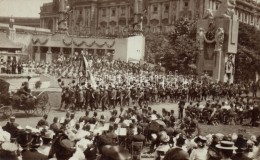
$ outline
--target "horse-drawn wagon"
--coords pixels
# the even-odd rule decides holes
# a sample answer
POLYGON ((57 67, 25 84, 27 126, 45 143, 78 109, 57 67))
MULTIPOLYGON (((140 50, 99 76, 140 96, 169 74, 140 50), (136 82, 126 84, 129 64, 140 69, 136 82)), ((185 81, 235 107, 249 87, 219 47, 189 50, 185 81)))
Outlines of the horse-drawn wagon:
POLYGON ((0 118, 8 118, 12 115, 15 110, 24 111, 28 117, 30 115, 42 116, 49 113, 51 107, 49 103, 49 97, 47 93, 48 92, 42 91, 43 92, 36 91, 32 91, 28 96, 27 94, 19 93, 19 91, 10 93, 9 88, 10 84, 4 80, 0 79, 0 118))

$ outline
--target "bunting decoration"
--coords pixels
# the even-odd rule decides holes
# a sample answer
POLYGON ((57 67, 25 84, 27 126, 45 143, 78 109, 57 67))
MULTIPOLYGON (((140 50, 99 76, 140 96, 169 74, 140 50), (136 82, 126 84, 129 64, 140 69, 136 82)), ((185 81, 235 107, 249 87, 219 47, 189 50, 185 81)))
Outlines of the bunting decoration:
POLYGON ((95 45, 100 48, 104 47, 105 46, 109 48, 111 48, 115 45, 115 41, 112 42, 112 44, 108 44, 108 42, 104 42, 103 44, 100 44, 95 41, 92 42, 88 44, 86 41, 76 42, 75 40, 71 39, 71 41, 66 41, 68 40, 63 39, 63 44, 67 46, 71 46, 73 44, 78 47, 80 47, 84 45, 87 47, 93 47, 95 45))

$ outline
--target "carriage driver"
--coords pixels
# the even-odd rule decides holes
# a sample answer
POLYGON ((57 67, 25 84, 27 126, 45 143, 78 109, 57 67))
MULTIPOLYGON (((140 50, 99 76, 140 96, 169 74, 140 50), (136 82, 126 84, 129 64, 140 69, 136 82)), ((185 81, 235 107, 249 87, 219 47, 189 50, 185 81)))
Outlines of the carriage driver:
POLYGON ((31 96, 32 96, 31 93, 31 89, 30 91, 28 82, 23 82, 20 89, 17 91, 17 94, 20 95, 22 101, 23 102, 21 103, 26 102, 27 99, 31 96))

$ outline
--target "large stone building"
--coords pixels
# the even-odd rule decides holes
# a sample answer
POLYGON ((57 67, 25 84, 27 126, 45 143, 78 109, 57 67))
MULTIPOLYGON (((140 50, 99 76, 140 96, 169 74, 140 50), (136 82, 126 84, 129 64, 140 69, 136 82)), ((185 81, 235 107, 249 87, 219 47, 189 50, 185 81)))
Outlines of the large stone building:
MULTIPOLYGON (((59 9, 62 8, 65 10, 66 6, 70 6, 72 10, 69 15, 68 27, 71 34, 82 35, 112 34, 123 34, 132 29, 134 18, 134 4, 138 5, 143 4, 142 8, 143 20, 143 30, 146 32, 166 32, 171 30, 173 25, 179 18, 194 19, 201 18, 206 10, 207 9, 216 10, 220 4, 222 0, 53 0, 53 2, 44 4, 41 8, 40 19, 41 27, 50 29, 54 31, 58 30, 58 23, 60 15, 59 9)), ((237 0, 236 13, 240 21, 251 25, 255 25, 259 29, 260 7, 252 0, 237 0)))

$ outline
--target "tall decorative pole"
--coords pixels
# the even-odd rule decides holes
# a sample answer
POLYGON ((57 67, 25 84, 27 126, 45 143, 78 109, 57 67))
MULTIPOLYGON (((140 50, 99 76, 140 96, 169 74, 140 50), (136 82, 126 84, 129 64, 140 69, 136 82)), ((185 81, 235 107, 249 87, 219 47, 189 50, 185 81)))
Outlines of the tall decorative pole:
POLYGON ((142 34, 143 30, 143 23, 142 25, 143 19, 143 0, 134 0, 134 26, 133 24, 134 33, 141 34, 142 34))
POLYGON ((69 13, 73 10, 71 10, 70 6, 66 5, 68 4, 67 1, 68 0, 60 0, 59 7, 59 13, 58 11, 59 15, 58 27, 58 31, 63 32, 67 32, 68 30, 68 23, 69 13))

